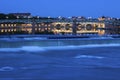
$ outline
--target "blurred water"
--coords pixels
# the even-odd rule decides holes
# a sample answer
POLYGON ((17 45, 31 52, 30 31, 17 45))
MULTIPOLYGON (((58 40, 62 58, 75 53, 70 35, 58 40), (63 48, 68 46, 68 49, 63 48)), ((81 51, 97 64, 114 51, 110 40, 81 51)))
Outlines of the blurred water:
POLYGON ((120 40, 118 39, 80 39, 76 40, 15 40, 17 41, 11 40, 1 40, 0 43, 0 80, 119 80, 120 78, 120 51, 120 40))

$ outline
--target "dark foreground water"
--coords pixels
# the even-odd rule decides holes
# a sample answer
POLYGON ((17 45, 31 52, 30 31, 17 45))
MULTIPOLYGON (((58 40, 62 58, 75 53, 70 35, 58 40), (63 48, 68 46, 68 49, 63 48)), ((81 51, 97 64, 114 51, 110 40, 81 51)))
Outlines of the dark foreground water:
POLYGON ((81 40, 1 40, 0 43, 0 80, 120 80, 120 39, 90 39, 83 39, 81 40))

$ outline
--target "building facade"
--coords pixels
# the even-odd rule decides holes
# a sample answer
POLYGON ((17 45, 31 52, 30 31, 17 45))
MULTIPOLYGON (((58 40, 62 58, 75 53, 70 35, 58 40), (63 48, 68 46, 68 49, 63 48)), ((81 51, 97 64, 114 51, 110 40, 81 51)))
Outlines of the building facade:
POLYGON ((43 32, 53 32, 55 34, 74 34, 72 33, 79 34, 96 34, 103 35, 105 34, 105 30, 104 30, 106 26, 106 23, 102 22, 87 22, 89 21, 81 22, 71 22, 73 21, 69 22, 65 21, 61 22, 60 21, 46 22, 36 21, 30 20, 32 21, 22 20, 18 20, 20 21, 15 20, 12 20, 8 21, 0 21, 0 31, 1 35, 3 33, 14 33, 12 34, 19 32, 23 32, 29 34, 33 34, 43 32))

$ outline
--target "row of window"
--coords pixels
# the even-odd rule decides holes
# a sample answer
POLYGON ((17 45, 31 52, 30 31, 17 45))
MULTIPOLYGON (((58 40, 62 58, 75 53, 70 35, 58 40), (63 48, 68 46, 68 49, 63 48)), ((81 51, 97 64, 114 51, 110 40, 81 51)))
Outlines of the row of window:
MULTIPOLYGON (((14 25, 14 27, 18 25, 16 24, 0 24, 1 27, 13 27, 14 25)), ((47 26, 45 27, 49 26, 48 27, 53 26, 49 24, 48 25, 46 24, 35 24, 35 26, 40 26, 38 27, 43 26, 47 26)), ((19 24, 22 26, 32 26, 32 24, 19 24)), ((99 26, 104 28, 106 26, 103 24, 99 24, 99 26)), ((59 26, 57 25, 52 25, 55 26, 59 26)), ((58 25, 61 26, 63 25, 58 25)), ((65 26, 65 25, 64 24, 64 26, 65 26)), ((95 26, 95 25, 94 24, 94 26, 95 26)))
POLYGON ((7 27, 16 26, 16 24, 0 24, 1 27, 7 27))
MULTIPOLYGON (((72 30, 72 28, 67 28, 69 29, 63 28, 35 28, 35 30, 42 30, 40 29, 49 30, 72 30)), ((78 27, 77 31, 99 31, 95 29, 88 30, 86 29, 79 29, 78 27)), ((16 30, 17 28, 13 28, 3 29, 1 27, 1 30, 10 30, 8 31, 12 30, 16 30)), ((32 28, 18 28, 19 29, 26 30, 31 29, 32 31, 32 28)))
POLYGON ((0 32, 13 32, 17 30, 15 29, 4 29, 0 30, 0 32))

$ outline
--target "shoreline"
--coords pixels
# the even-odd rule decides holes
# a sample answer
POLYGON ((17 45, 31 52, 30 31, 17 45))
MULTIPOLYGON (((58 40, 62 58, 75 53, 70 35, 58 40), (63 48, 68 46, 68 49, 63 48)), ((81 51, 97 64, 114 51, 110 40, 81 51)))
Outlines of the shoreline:
POLYGON ((48 40, 51 39, 49 40, 53 39, 57 39, 55 40, 60 39, 114 39, 118 38, 119 40, 120 36, 120 35, 108 35, 104 36, 94 35, 0 35, 0 39, 6 38, 11 39, 16 39, 14 38, 19 39, 31 38, 32 40, 32 38, 35 39, 33 38, 40 39, 46 39, 48 40))

